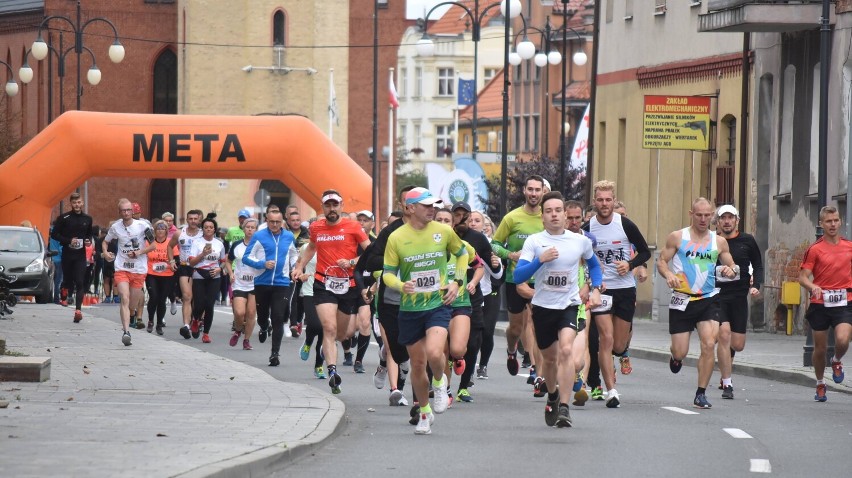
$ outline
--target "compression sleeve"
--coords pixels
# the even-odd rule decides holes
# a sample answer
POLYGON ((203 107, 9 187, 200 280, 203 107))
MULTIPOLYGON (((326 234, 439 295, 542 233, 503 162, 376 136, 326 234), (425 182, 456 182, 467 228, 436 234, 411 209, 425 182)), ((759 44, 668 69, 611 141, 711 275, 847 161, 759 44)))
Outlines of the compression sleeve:
POLYGON ((600 286, 602 283, 602 271, 597 256, 593 254, 590 258, 586 260, 588 268, 592 286, 600 286))
POLYGON ((625 232, 629 242, 633 245, 636 251, 636 255, 632 259, 628 261, 631 270, 646 263, 651 258, 651 254, 646 241, 636 225, 628 219, 622 216, 622 226, 625 232))
POLYGON ((518 284, 530 280, 536 271, 540 268, 542 264, 538 257, 535 257, 531 262, 524 259, 520 259, 517 264, 514 271, 514 278, 518 284))

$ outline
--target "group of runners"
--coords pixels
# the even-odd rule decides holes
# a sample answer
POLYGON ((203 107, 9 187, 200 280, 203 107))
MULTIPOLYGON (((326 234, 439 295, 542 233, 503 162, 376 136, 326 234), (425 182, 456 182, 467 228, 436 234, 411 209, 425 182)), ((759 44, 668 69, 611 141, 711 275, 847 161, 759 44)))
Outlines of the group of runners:
MULTIPOLYGON (((314 375, 327 380, 332 393, 342 393, 342 378, 337 365, 353 365, 356 373, 364 373, 363 358, 372 335, 378 340, 380 359, 373 381, 378 389, 388 383, 390 405, 408 405, 403 386, 411 381, 413 405, 411 419, 416 434, 430 434, 435 414, 441 414, 453 403, 450 380, 459 376, 455 400, 474 401, 468 389, 473 375, 487 380, 497 312, 496 291, 503 279, 509 322, 506 332, 508 374, 519 374, 518 353, 521 343, 530 360, 529 382, 536 397, 545 397, 544 419, 547 426, 571 427, 570 404, 583 407, 588 399, 603 400, 609 409, 624 404, 616 388, 616 356, 623 375, 632 373, 629 350, 635 312, 637 283, 646 280, 651 252, 637 225, 627 218, 612 181, 600 181, 593 186, 593 208, 565 199, 540 176, 530 176, 524 183, 524 204, 505 215, 495 229, 486 216, 462 201, 448 206, 424 187, 402 187, 399 207, 375 237, 370 211, 347 215, 342 195, 333 189, 321 193, 322 214, 304 229, 297 211, 267 207, 264 224, 241 210, 239 227, 229 231, 230 249, 216 238, 217 222, 194 209, 186 214, 186 225, 170 233, 170 224, 133 219, 130 200, 119 200, 120 219, 109 227, 102 256, 115 264, 114 282, 121 298, 122 342, 129 346, 132 309, 139 305, 145 283, 149 294, 149 333, 156 315, 156 331, 162 334, 165 305, 173 277, 177 277, 184 308, 180 336, 208 342, 221 274, 232 277, 234 323, 230 344, 249 350, 256 322, 260 343, 271 337, 269 366, 279 366, 282 337, 305 335, 298 354, 306 361, 315 347, 314 375), (118 249, 111 253, 105 244, 117 238, 118 249), (344 344, 344 361, 339 364, 338 343, 344 344), (357 348, 354 363, 346 346, 357 348)), ((709 410, 707 390, 718 357, 722 399, 733 399, 732 364, 735 353, 743 350, 748 320, 748 296, 759 295, 763 271, 761 255, 753 236, 739 231, 739 212, 729 204, 716 209, 706 198, 696 198, 689 209, 690 225, 669 234, 656 262, 658 274, 672 290, 669 306, 670 371, 678 373, 688 352, 691 333, 697 330, 701 347, 693 406, 709 410)), ((815 399, 825 402, 824 359, 829 325, 834 327, 836 338, 831 374, 836 382, 843 381, 842 359, 852 334, 848 292, 852 287, 852 243, 839 237, 839 214, 830 206, 819 213, 826 235, 807 250, 799 280, 812 295, 807 317, 815 334, 814 366, 818 381, 815 399)), ((72 212, 58 220, 55 237, 73 253, 86 226, 79 198, 72 197, 72 212)), ((76 274, 66 274, 67 287, 76 282, 76 274)))

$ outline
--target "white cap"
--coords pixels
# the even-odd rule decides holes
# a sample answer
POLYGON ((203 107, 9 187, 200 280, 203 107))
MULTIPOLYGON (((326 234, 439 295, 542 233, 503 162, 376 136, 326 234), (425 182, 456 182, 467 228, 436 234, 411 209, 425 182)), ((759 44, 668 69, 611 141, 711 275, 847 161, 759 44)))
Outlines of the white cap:
POLYGON ((356 216, 365 216, 371 220, 375 219, 371 211, 367 210, 363 210, 356 213, 356 216))
POLYGON ((736 217, 739 218, 739 214, 736 208, 732 205, 724 205, 720 207, 719 207, 717 211, 717 216, 720 217, 724 214, 729 213, 727 214, 731 214, 736 217))
POLYGON ((543 187, 550 191, 552 191, 551 185, 547 179, 543 179, 543 187))
POLYGON ((323 196, 321 201, 323 204, 329 201, 335 201, 339 203, 342 203, 343 201, 340 195, 336 193, 330 193, 323 196))

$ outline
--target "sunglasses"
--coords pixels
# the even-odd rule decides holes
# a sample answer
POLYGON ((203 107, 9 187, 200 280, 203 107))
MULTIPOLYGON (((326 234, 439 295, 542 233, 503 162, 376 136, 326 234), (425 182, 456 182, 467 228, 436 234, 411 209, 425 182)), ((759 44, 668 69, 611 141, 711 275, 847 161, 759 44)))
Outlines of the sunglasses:
POLYGON ((168 228, 167 226, 163 224, 164 225, 158 225, 157 224, 156 229, 161 230, 167 230, 168 228))

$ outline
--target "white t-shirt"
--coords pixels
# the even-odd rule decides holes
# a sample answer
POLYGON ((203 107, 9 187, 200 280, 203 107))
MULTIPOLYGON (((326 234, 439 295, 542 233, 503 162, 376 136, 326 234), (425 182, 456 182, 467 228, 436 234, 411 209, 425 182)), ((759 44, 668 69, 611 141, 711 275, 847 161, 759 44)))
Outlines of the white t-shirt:
MULTIPOLYGON (((137 220, 131 220, 130 224, 126 226, 122 220, 118 220, 112 224, 105 238, 107 243, 117 238, 118 247, 116 257, 114 262, 115 270, 139 274, 147 274, 147 255, 143 254, 132 258, 127 254, 132 251, 138 251, 145 247, 146 236, 146 232, 151 230, 144 222, 137 220)), ((152 231, 147 234, 153 236, 152 231)))
POLYGON ((549 248, 556 247, 559 258, 543 264, 534 274, 535 284, 535 292, 531 301, 533 305, 556 310, 563 310, 569 306, 581 304, 577 281, 580 259, 590 259, 594 253, 591 241, 583 235, 566 230, 560 235, 552 235, 545 231, 533 234, 526 239, 522 249, 520 259, 531 262, 549 248))
POLYGON ((202 228, 197 228, 195 235, 189 235, 187 232, 187 226, 182 226, 180 230, 178 241, 179 253, 179 258, 181 263, 187 263, 193 243, 197 239, 202 237, 203 233, 202 228))
POLYGON ((613 289, 632 288, 636 287, 635 276, 631 273, 622 276, 618 274, 615 264, 618 261, 628 261, 632 258, 633 247, 622 223, 622 215, 613 212, 611 222, 607 224, 598 223, 597 216, 592 217, 589 223, 589 231, 596 238, 597 244, 596 250, 602 269, 603 281, 607 289, 613 289))
MULTIPOLYGON (((204 256, 200 262, 193 267, 196 269, 211 269, 221 266, 221 262, 225 259, 225 247, 221 240, 215 237, 208 241, 201 236, 193 241, 189 257, 196 257, 200 255, 209 241, 213 250, 208 254, 204 256)), ((201 279, 203 278, 197 271, 193 273, 193 279, 201 279)))
POLYGON ((241 259, 245 253, 247 245, 243 240, 234 245, 229 253, 229 258, 233 259, 232 267, 234 274, 232 281, 232 286, 233 290, 249 292, 254 291, 254 280, 255 276, 262 272, 243 263, 241 259))

